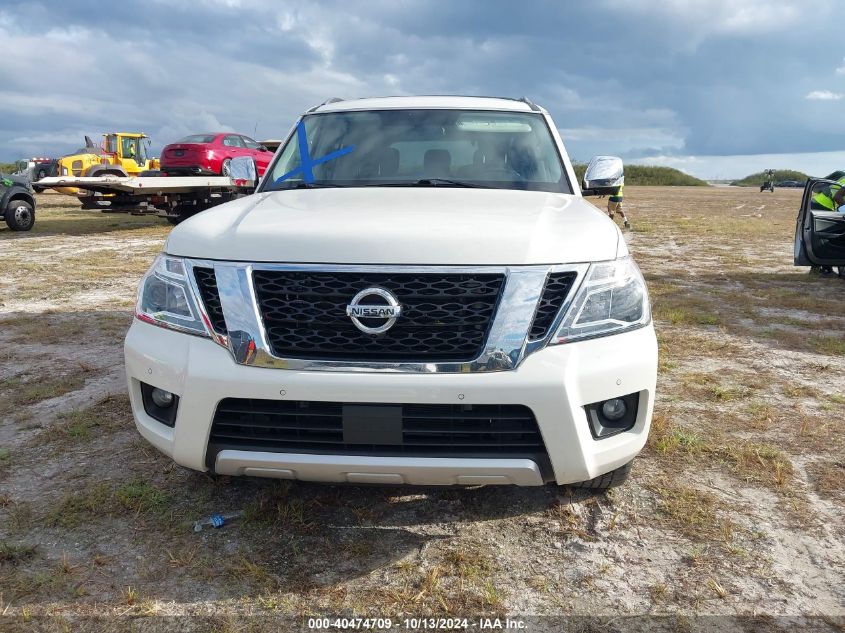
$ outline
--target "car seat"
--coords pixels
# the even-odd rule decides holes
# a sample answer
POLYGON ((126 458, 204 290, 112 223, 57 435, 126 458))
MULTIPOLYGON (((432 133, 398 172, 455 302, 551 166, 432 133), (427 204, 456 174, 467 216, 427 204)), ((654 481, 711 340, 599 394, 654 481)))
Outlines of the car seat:
POLYGON ((447 149, 429 149, 424 153, 423 168, 424 178, 446 178, 450 177, 451 167, 451 156, 447 149))

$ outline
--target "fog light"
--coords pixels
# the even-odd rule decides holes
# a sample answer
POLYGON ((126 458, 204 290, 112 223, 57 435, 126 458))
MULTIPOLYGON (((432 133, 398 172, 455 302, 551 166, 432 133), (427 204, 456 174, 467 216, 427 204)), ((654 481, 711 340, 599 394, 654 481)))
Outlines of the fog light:
MULTIPOLYGON (((607 419, 611 421, 616 421, 621 419, 627 414, 627 406, 623 400, 619 398, 615 398, 605 401, 602 405, 602 415, 607 419)), ((155 390, 153 393, 155 398, 155 390)))
POLYGON ((179 404, 179 396, 166 390, 141 382, 140 384, 143 406, 147 415, 160 422, 170 427, 174 427, 179 404))
POLYGON ((153 388, 151 392, 151 399, 156 406, 164 409, 169 408, 174 403, 174 394, 158 388, 153 388))
POLYGON ((598 440, 631 430, 635 425, 637 417, 640 392, 636 392, 626 395, 585 405, 585 410, 593 438, 598 440))

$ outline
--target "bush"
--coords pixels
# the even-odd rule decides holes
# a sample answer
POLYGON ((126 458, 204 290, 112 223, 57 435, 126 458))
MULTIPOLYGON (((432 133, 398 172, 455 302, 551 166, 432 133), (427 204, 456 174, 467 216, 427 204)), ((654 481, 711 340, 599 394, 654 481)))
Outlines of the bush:
MULTIPOLYGON (((774 175, 772 179, 774 183, 786 180, 793 180, 803 182, 807 180, 808 176, 802 172, 793 170, 784 169, 780 170, 774 170, 774 175)), ((735 186, 758 187, 768 179, 765 172, 758 172, 747 176, 740 180, 735 181, 731 184, 735 186)))
MULTIPOLYGON (((673 168, 658 166, 632 165, 625 165, 625 185, 670 186, 707 186, 706 182, 673 168)), ((586 164, 574 162, 573 166, 580 186, 586 168, 586 164)))

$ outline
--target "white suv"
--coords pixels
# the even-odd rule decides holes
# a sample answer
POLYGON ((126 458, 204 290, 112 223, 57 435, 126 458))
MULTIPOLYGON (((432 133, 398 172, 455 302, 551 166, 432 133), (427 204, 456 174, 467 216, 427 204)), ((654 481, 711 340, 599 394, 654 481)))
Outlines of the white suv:
MULTIPOLYGON (((291 130, 253 195, 205 211, 173 229, 161 254, 140 283, 135 319, 124 344, 129 391, 137 428, 146 439, 183 466, 220 473, 332 482, 434 484, 576 484, 600 489, 622 482, 647 438, 654 399, 658 350, 644 281, 616 224, 583 198, 569 159, 548 112, 526 100, 456 97, 400 97, 328 102, 307 112, 291 130)), ((584 178, 594 194, 621 185, 621 161, 598 160, 584 178)), ((233 173, 253 164, 233 160, 233 173)))

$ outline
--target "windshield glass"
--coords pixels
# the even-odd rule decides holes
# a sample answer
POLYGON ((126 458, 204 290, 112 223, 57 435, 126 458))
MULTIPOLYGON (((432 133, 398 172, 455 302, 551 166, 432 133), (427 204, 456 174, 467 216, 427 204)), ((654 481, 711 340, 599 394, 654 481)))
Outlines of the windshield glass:
POLYGON ((280 154, 271 171, 265 190, 276 190, 309 186, 466 186, 572 193, 559 155, 543 115, 533 113, 432 109, 412 110, 353 111, 308 115, 304 117, 280 154))

